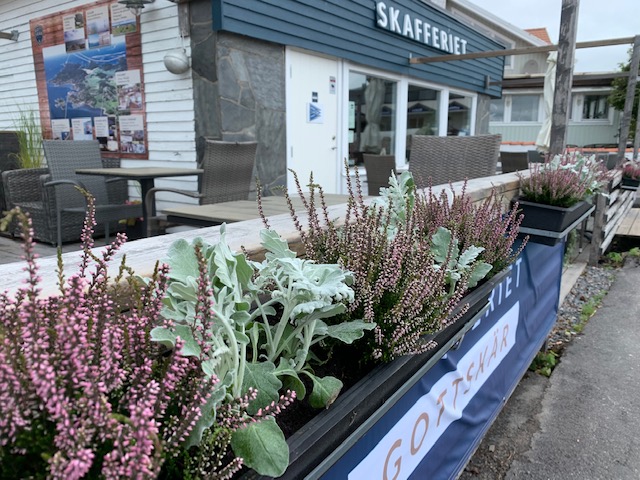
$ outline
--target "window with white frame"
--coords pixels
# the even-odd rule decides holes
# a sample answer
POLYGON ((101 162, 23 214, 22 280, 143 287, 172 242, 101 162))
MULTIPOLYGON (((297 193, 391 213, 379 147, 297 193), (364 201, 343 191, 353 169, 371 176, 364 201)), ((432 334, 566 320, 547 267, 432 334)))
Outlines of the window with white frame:
POLYGON ((505 122, 505 97, 497 99, 492 99, 490 103, 490 122, 505 122))
POLYGON ((541 102, 542 98, 541 94, 505 94, 501 99, 492 99, 490 105, 490 122, 500 123, 531 122, 541 122, 542 111, 541 102))
POLYGON ((583 99, 582 120, 599 120, 608 118, 609 106, 607 100, 607 95, 601 94, 586 94, 583 99))
POLYGON ((607 100, 609 92, 579 92, 572 95, 572 101, 570 105, 570 119, 574 122, 606 122, 610 121, 610 117, 611 109, 607 100))
POLYGON ((511 98, 511 122, 539 122, 540 100, 540 95, 530 94, 525 95, 513 95, 511 98))
POLYGON ((423 83, 407 77, 347 65, 346 76, 349 85, 348 94, 346 98, 347 111, 345 115, 348 156, 351 164, 360 164, 363 153, 386 154, 396 154, 397 164, 401 166, 410 156, 412 135, 467 135, 473 135, 476 104, 476 94, 464 92, 452 92, 446 86, 423 83))

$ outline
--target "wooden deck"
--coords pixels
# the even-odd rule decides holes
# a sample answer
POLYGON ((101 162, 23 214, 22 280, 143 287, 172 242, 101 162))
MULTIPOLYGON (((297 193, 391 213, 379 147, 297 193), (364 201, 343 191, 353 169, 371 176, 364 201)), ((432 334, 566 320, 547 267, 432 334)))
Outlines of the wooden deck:
POLYGON ((626 215, 619 226, 616 232, 616 236, 635 237, 640 237, 640 208, 631 208, 626 215))

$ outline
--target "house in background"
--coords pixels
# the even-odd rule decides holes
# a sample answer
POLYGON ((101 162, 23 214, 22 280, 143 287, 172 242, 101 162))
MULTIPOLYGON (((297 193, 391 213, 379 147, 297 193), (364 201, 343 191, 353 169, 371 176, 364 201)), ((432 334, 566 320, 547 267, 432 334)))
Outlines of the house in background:
MULTIPOLYGON (((502 134, 502 151, 523 151, 535 149, 536 139, 545 119, 545 112, 543 96, 544 78, 547 67, 547 52, 506 57, 501 98, 491 100, 489 127, 489 132, 502 134)), ((620 117, 620 112, 608 105, 607 98, 612 90, 611 84, 617 72, 574 72, 566 144, 581 147, 612 145, 617 146, 620 117)), ((523 30, 511 24, 465 0, 448 0, 447 8, 454 15, 509 49, 553 44, 545 28, 523 30)))

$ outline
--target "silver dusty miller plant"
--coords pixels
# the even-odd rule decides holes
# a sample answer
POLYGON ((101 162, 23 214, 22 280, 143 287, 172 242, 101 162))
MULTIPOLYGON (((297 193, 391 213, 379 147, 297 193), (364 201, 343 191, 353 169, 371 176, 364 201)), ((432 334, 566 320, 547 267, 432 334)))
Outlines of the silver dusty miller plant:
MULTIPOLYGON (((311 350, 328 338, 351 344, 376 326, 358 319, 329 324, 324 321, 345 312, 354 295, 351 287, 352 275, 336 265, 321 264, 299 258, 274 231, 261 231, 262 243, 267 253, 264 262, 251 262, 244 254, 231 251, 225 240, 223 227, 220 241, 213 245, 199 238, 190 243, 179 239, 169 249, 167 262, 170 267, 167 293, 162 314, 174 324, 171 328, 157 327, 151 333, 153 339, 172 348, 178 336, 185 341, 184 355, 200 355, 199 342, 207 343, 206 360, 202 363, 205 374, 221 378, 220 387, 206 407, 203 418, 194 431, 190 442, 199 443, 198 435, 213 422, 218 409, 251 391, 255 392, 255 398, 248 404, 247 414, 257 414, 282 399, 279 392, 285 387, 289 389, 284 398, 308 398, 313 407, 325 407, 333 402, 342 388, 342 382, 331 376, 320 377, 314 374, 311 361, 317 356, 311 350), (311 380, 312 390, 307 392, 302 376, 311 380), (210 304, 206 311, 197 311, 202 302, 210 304)), ((251 436, 243 429, 233 434, 231 444, 236 454, 241 455, 245 464, 262 474, 280 476, 288 464, 288 447, 275 422, 261 422, 251 426, 251 436)))

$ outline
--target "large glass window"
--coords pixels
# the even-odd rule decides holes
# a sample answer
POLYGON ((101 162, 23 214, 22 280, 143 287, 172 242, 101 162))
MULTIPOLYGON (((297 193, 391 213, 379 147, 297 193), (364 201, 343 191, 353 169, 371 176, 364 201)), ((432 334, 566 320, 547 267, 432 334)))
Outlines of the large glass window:
POLYGON ((439 105, 440 91, 424 87, 408 84, 407 125, 406 154, 407 161, 409 159, 413 135, 438 135, 439 131, 439 105))
POLYGON ((396 164, 401 165, 409 159, 413 135, 440 135, 446 131, 448 135, 470 135, 474 128, 475 114, 475 97, 472 93, 451 92, 444 86, 420 84, 405 77, 359 70, 348 68, 348 96, 346 129, 348 146, 348 158, 351 165, 362 165, 364 154, 383 154, 396 155, 396 164))
POLYGON ((607 99, 607 95, 590 94, 584 96, 584 100, 582 112, 582 119, 588 120, 599 119, 607 119, 609 110, 607 99))
POLYGON ((540 95, 512 95, 511 114, 511 122, 538 122, 539 120, 540 95))
POLYGON ((447 136, 470 135, 471 129, 471 117, 472 97, 460 95, 454 93, 450 93, 449 98, 448 115, 447 132, 447 136))
POLYGON ((407 129, 409 134, 430 135, 437 135, 439 130, 438 121, 439 117, 438 113, 439 101, 439 91, 428 88, 409 84, 408 89, 407 129))
POLYGON ((358 164, 362 162, 362 153, 385 154, 393 154, 395 150, 396 116, 397 109, 396 102, 396 93, 397 83, 378 77, 350 71, 349 76, 349 159, 351 164, 358 164))

